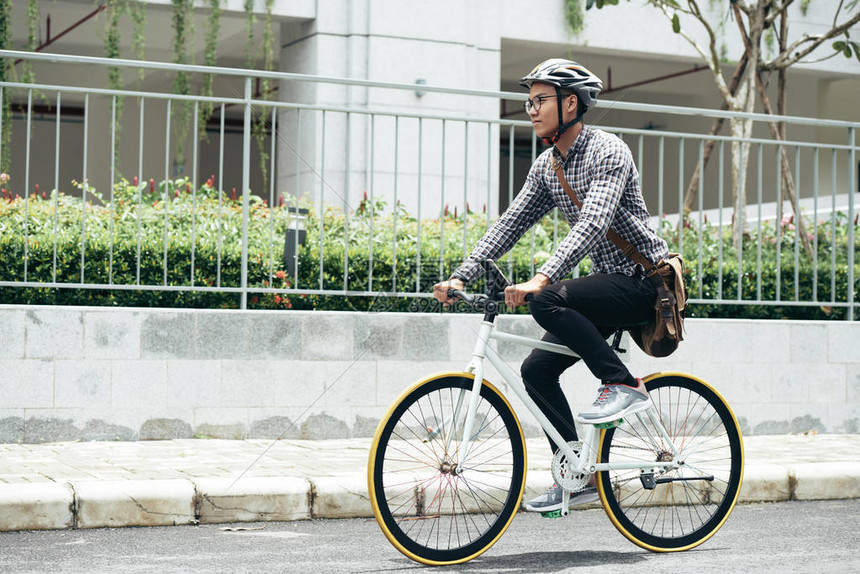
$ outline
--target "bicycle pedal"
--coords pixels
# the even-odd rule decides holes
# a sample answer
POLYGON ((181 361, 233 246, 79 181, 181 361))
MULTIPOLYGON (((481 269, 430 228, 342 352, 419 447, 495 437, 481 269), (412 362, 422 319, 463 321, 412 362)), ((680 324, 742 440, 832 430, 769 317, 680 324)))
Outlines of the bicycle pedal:
POLYGON ((552 511, 544 512, 540 513, 542 517, 547 518, 559 518, 563 515, 560 509, 552 511))
POLYGON ((614 428, 624 423, 624 419, 619 419, 617 420, 603 423, 599 423, 594 425, 596 428, 604 430, 614 428))

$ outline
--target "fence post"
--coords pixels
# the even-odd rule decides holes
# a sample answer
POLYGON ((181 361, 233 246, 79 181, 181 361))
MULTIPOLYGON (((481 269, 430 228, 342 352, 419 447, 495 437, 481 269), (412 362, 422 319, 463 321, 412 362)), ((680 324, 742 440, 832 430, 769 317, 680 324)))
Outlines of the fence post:
POLYGON ((855 251, 854 243, 855 239, 854 228, 855 230, 854 219, 855 210, 854 201, 854 196, 856 192, 857 179, 856 130, 854 127, 849 127, 849 143, 850 147, 849 158, 848 214, 848 254, 847 284, 848 290, 847 296, 848 308, 847 318, 850 322, 854 320, 854 302, 855 304, 854 291, 855 287, 854 283, 855 279, 854 275, 855 251))
POLYGON ((242 189, 242 240, 241 263, 241 309, 247 309, 248 265, 248 230, 249 208, 250 164, 251 118, 252 79, 246 76, 245 81, 244 99, 245 103, 243 130, 243 156, 242 189))

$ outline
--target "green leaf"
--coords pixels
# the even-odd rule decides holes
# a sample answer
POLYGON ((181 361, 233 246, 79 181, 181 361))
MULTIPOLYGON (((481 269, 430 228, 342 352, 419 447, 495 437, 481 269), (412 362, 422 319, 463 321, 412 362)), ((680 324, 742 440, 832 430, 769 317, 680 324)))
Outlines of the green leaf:
POLYGON ((595 4, 595 0, 587 0, 586 5, 586 10, 590 10, 594 5, 595 4))
POLYGON ((672 20, 672 24, 673 32, 677 34, 678 32, 679 34, 681 29, 680 24, 679 18, 676 12, 673 16, 672 20))
POLYGON ((844 41, 838 41, 833 43, 833 49, 838 52, 842 52, 846 58, 851 58, 851 50, 848 44, 844 41))

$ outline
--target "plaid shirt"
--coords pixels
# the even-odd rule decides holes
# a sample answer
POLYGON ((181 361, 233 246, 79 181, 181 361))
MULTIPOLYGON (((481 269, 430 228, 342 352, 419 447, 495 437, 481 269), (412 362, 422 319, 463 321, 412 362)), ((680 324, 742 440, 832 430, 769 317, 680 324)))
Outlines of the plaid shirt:
POLYGON ((482 273, 481 260, 489 259, 495 260, 512 248, 525 232, 557 206, 571 227, 550 258, 538 271, 555 283, 569 274, 586 254, 592 259, 592 273, 621 273, 632 276, 644 273, 642 266, 635 264, 605 237, 610 226, 648 259, 655 263, 668 255, 667 245, 651 228, 648 221, 649 215, 641 191, 639 176, 628 147, 620 138, 602 131, 584 126, 564 160, 564 171, 567 179, 583 206, 581 212, 565 193, 551 165, 553 148, 546 150, 535 161, 520 192, 505 212, 487 231, 464 262, 451 275, 469 282, 482 273))

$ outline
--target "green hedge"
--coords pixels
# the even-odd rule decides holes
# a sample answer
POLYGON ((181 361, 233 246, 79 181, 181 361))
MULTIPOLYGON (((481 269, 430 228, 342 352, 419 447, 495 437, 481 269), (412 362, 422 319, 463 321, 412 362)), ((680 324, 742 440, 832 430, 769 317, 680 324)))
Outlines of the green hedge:
MULTIPOLYGON (((88 284, 136 285, 144 285, 240 287, 242 202, 217 191, 209 180, 193 194, 185 178, 156 184, 153 180, 137 185, 123 180, 115 186, 112 202, 104 201, 95 190, 87 189, 89 202, 61 193, 14 198, 7 190, 0 202, 0 281, 80 283, 82 278, 88 284)), ((435 282, 455 268, 486 228, 487 216, 481 213, 447 213, 419 222, 399 208, 395 216, 382 202, 365 199, 350 217, 333 208, 306 216, 307 240, 299 252, 298 290, 344 290, 363 291, 382 294, 394 291, 427 293, 435 282)), ((287 206, 272 206, 253 196, 249 218, 248 287, 270 291, 249 294, 249 308, 302 309, 412 310, 429 308, 427 299, 405 297, 301 295, 283 290, 291 287, 295 278, 286 276, 282 253, 285 233, 292 220, 287 206)), ((813 299, 813 264, 801 247, 798 267, 799 281, 795 287, 794 226, 790 218, 775 225, 771 222, 750 230, 744 241, 740 291, 744 300, 756 300, 759 248, 761 244, 761 300, 776 300, 777 245, 782 252, 779 266, 781 299, 808 301, 813 299)), ((161 307, 238 308, 241 297, 235 293, 65 288, 5 288, 0 289, 0 303, 161 307)), ((681 232, 691 298, 717 299, 720 280, 724 299, 737 297, 737 253, 731 243, 730 230, 706 223, 700 227, 686 220, 681 232), (701 234, 702 251, 701 293, 698 254, 701 234)), ((817 300, 846 301, 849 224, 855 227, 855 253, 860 236, 857 224, 840 214, 835 222, 807 223, 817 234, 818 265, 817 300)), ((547 217, 521 240, 499 264, 516 281, 526 280, 549 256, 555 243, 569 231, 563 218, 547 217)), ((845 318, 845 308, 826 309, 816 305, 798 306, 697 304, 690 307, 690 317, 795 318, 845 318)), ((676 251, 680 235, 676 226, 664 220, 660 232, 676 251)), ((591 264, 586 260, 579 267, 578 273, 587 274, 591 264)), ((860 262, 856 262, 855 277, 860 281, 860 262)))

